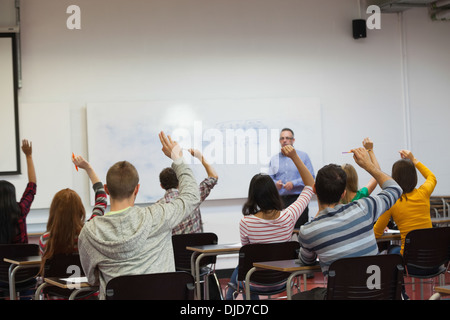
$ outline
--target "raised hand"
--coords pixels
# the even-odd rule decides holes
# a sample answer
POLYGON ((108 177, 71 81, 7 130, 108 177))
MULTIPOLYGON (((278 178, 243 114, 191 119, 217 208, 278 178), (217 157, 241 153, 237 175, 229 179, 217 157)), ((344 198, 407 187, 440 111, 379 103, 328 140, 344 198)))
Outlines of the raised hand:
POLYGON ((159 136, 162 146, 162 150, 165 155, 173 160, 175 160, 182 157, 183 156, 182 149, 175 140, 173 142, 170 136, 166 136, 164 132, 162 130, 159 134, 159 136))
POLYGON ((32 142, 25 139, 23 140, 22 141, 22 150, 26 156, 31 156, 32 154, 32 142))
POLYGON ((373 166, 373 164, 367 151, 365 148, 356 148, 351 150, 351 151, 354 155, 353 156, 356 163, 362 168, 366 170, 372 166, 373 166))
POLYGON ((83 157, 79 155, 80 156, 75 156, 72 161, 76 166, 85 170, 87 170, 90 166, 89 162, 83 158, 83 157))
POLYGON ((411 160, 415 165, 418 161, 414 156, 411 151, 403 149, 399 151, 400 155, 402 159, 407 159, 411 160))
POLYGON ((365 149, 367 150, 371 150, 373 149, 373 145, 374 145, 372 140, 367 137, 367 138, 364 139, 362 143, 365 149))
POLYGON ((201 161, 202 161, 203 154, 202 156, 202 154, 199 150, 190 148, 189 150, 188 148, 189 153, 194 157, 201 161))
POLYGON ((286 156, 292 159, 297 156, 298 156, 296 151, 294 147, 291 145, 287 145, 283 147, 282 146, 281 152, 286 156))

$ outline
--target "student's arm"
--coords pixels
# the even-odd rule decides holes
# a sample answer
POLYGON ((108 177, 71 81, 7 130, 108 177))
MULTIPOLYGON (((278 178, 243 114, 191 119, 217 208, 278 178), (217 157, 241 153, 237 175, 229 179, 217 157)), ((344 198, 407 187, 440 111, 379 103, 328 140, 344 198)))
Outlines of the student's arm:
POLYGON ((372 162, 370 157, 367 151, 363 148, 358 148, 350 150, 354 155, 354 159, 357 164, 362 168, 368 172, 377 182, 381 186, 388 180, 392 179, 391 177, 383 172, 372 162))
POLYGON ((36 175, 34 164, 32 156, 32 143, 27 140, 24 139, 22 142, 22 150, 24 153, 26 157, 27 166, 28 180, 29 182, 36 183, 37 180, 36 175))
POLYGON ((217 173, 213 167, 208 163, 204 157, 201 152, 195 149, 189 149, 190 154, 200 160, 207 173, 208 177, 212 177, 218 179, 218 177, 217 173))
POLYGON ((402 194, 402 190, 398 184, 388 175, 384 173, 372 163, 368 154, 364 148, 359 148, 351 150, 354 154, 354 158, 356 163, 374 177, 378 184, 381 186, 382 190, 378 195, 360 199, 357 202, 364 203, 372 216, 374 223, 378 218, 379 216, 392 207, 402 194))
POLYGON ((22 219, 26 218, 29 212, 35 196, 37 187, 36 184, 36 174, 32 156, 32 144, 27 140, 22 140, 22 150, 26 156, 27 168, 28 179, 28 183, 19 203, 19 206, 21 210, 20 217, 22 219))
POLYGON ((422 163, 415 158, 411 151, 407 150, 400 150, 400 154, 403 159, 410 159, 422 175, 426 180, 419 189, 420 191, 425 193, 428 196, 430 196, 434 190, 435 186, 436 186, 437 182, 436 176, 422 163))
MULTIPOLYGON (((309 249, 302 245, 301 245, 299 253, 299 259, 302 265, 312 265, 316 264, 317 260, 317 254, 313 251, 309 249)), ((300 236, 299 238, 299 242, 302 243, 300 239, 300 236)))
POLYGON ((391 210, 392 209, 388 210, 380 216, 374 226, 374 233, 376 238, 378 238, 382 236, 390 220, 391 216, 391 210))
POLYGON ((241 245, 243 246, 249 244, 250 242, 248 238, 248 230, 245 218, 243 218, 240 220, 239 227, 240 237, 241 245))
POLYGON ((88 161, 87 161, 81 156, 75 156, 73 159, 73 163, 78 167, 85 170, 88 175, 89 179, 91 180, 92 184, 97 184, 95 183, 100 182, 100 180, 97 175, 93 168, 88 161))
POLYGON ((306 186, 310 186, 311 188, 314 184, 314 179, 311 173, 303 162, 298 155, 295 149, 291 145, 287 145, 282 148, 282 150, 283 154, 291 159, 294 163, 296 167, 299 172, 302 179, 305 185, 306 186))
POLYGON ((82 228, 78 240, 78 248, 81 265, 86 276, 89 284, 94 285, 99 285, 99 277, 98 264, 97 260, 90 256, 91 250, 93 250, 90 244, 88 239, 84 236, 85 228, 82 228))
MULTIPOLYGON (((374 152, 374 146, 373 141, 366 137, 363 141, 363 145, 365 149, 366 149, 373 164, 379 169, 381 169, 374 152)), ((374 179, 376 178, 371 178, 366 187, 368 190, 368 194, 370 195, 376 187, 378 182, 374 179)))
POLYGON ((162 150, 165 155, 173 160, 172 166, 177 176, 179 183, 179 196, 169 203, 165 204, 160 204, 165 214, 165 219, 170 228, 174 227, 179 223, 199 205, 200 201, 198 186, 192 171, 183 161, 183 157, 182 150, 176 142, 172 140, 170 136, 166 136, 162 131, 159 136, 162 146, 162 150))
POLYGON ((87 161, 81 156, 77 156, 73 158, 73 163, 78 167, 85 170, 88 175, 89 179, 91 180, 93 189, 95 193, 95 204, 92 211, 92 214, 89 220, 96 216, 102 216, 106 210, 107 206, 107 196, 102 183, 95 171, 88 161, 87 161))

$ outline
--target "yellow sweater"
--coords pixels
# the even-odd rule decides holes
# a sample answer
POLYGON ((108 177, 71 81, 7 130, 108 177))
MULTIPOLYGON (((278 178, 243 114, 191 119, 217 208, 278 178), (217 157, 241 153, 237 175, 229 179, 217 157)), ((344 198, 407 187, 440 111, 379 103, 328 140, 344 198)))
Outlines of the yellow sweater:
POLYGON ((430 197, 436 185, 437 181, 435 175, 424 165, 420 162, 417 162, 416 167, 426 180, 420 187, 413 190, 412 192, 402 195, 400 199, 395 203, 393 207, 380 216, 375 225, 374 228, 375 237, 378 238, 382 235, 391 217, 392 217, 400 232, 402 245, 401 246, 401 254, 403 254, 405 239, 408 232, 416 229, 431 228, 432 226, 430 215, 430 197))

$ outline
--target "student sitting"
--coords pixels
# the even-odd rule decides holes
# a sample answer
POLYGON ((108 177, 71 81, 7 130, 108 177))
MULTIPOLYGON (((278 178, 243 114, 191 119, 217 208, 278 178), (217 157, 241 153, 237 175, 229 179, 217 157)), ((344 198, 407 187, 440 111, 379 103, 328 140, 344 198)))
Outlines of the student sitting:
MULTIPOLYGON (((199 184, 200 200, 202 202, 206 199, 218 181, 218 175, 214 169, 206 160, 198 150, 191 149, 187 150, 195 157, 200 160, 206 171, 207 177, 199 184)), ((164 197, 157 201, 161 203, 168 203, 179 196, 178 186, 179 184, 175 171, 170 167, 162 170, 159 176, 161 187, 166 191, 164 197)), ((180 234, 199 233, 203 232, 203 225, 199 205, 194 211, 172 230, 172 234, 180 234)))
MULTIPOLYGON (((300 251, 299 258, 301 263, 305 265, 315 264, 318 257, 323 274, 327 277, 329 265, 339 258, 365 256, 378 254, 378 249, 373 230, 373 225, 379 216, 391 207, 401 195, 402 190, 392 178, 381 171, 373 164, 367 152, 364 148, 350 150, 354 153, 354 158, 356 163, 374 177, 378 184, 382 187, 382 191, 375 196, 371 196, 346 204, 339 203, 345 195, 346 175, 341 166, 332 164, 324 166, 317 174, 314 188, 318 199, 319 211, 314 219, 301 227, 299 233, 300 251)), ((326 288, 317 288, 312 290, 295 294, 292 299, 325 299, 326 288)))
MULTIPOLYGON (((291 240, 293 230, 296 222, 305 209, 308 205, 313 194, 312 187, 314 183, 314 178, 295 150, 290 144, 282 148, 283 154, 292 160, 300 174, 305 186, 295 202, 285 209, 283 209, 283 203, 274 182, 270 176, 265 174, 258 174, 253 177, 250 183, 249 189, 248 198, 242 209, 244 217, 241 219, 239 227, 240 232, 241 244, 286 242, 291 240)), ((236 267, 230 279, 229 288, 226 295, 226 299, 231 300, 234 292, 237 288, 238 267, 236 267)), ((252 294, 251 300, 259 299, 257 294, 252 294)))
POLYGON ((403 192, 400 198, 391 209, 384 213, 378 220, 374 227, 375 236, 378 238, 384 233, 384 230, 392 217, 397 226, 401 236, 401 247, 397 246, 390 249, 389 253, 398 253, 403 254, 404 243, 407 233, 413 230, 432 227, 430 212, 430 197, 436 185, 437 180, 434 174, 423 164, 417 160, 409 150, 400 150, 401 159, 395 162, 392 168, 392 178, 402 187, 403 192), (419 188, 416 188, 417 182, 417 174, 416 167, 426 180, 419 188))
MULTIPOLYGON (((40 274, 42 278, 45 277, 45 265, 48 260, 59 254, 70 254, 78 252, 78 236, 85 222, 86 216, 86 212, 80 197, 75 191, 67 188, 59 191, 55 195, 50 206, 46 232, 40 237, 39 242, 40 252, 42 256, 40 274)), ((92 211, 91 219, 97 216, 102 216, 106 210, 107 204, 107 198, 102 183, 90 164, 82 156, 78 156, 73 159, 73 163, 78 167, 86 171, 92 183, 95 194, 95 205, 92 211)), ((48 299, 55 299, 49 296, 48 299)))
MULTIPOLYGON (((46 232, 41 236, 39 241, 40 251, 42 255, 42 267, 46 260, 51 258, 54 254, 78 252, 78 236, 86 220, 86 212, 80 197, 76 192, 70 189, 63 189, 56 193, 50 206, 46 232)), ((92 214, 89 220, 96 216, 102 216, 106 210, 107 204, 107 197, 102 183, 90 164, 82 156, 76 156, 73 161, 76 166, 86 171, 92 183, 95 194, 95 206, 93 207, 92 214)))
POLYGON ((183 162, 181 148, 161 131, 159 136, 164 154, 173 160, 172 167, 176 172, 179 183, 179 197, 171 202, 166 204, 156 203, 146 207, 135 206, 135 199, 139 189, 139 174, 133 165, 125 160, 114 164, 107 172, 105 190, 110 197, 110 212, 89 221, 84 226, 79 236, 78 245, 81 263, 90 284, 99 284, 100 291, 99 298, 103 300, 106 296, 105 288, 108 281, 115 277, 123 275, 142 274, 175 271, 175 267, 171 237, 173 228, 197 207, 200 201, 197 183, 190 168, 183 162))
POLYGON ((28 243, 28 237, 26 225, 26 219, 29 212, 36 193, 36 174, 32 154, 32 143, 27 140, 22 140, 22 150, 26 157, 28 178, 28 183, 19 203, 16 199, 16 190, 13 184, 7 181, 3 180, 0 181, 0 244, 28 243))
MULTIPOLYGON (((376 180, 372 177, 365 187, 359 189, 358 184, 358 175, 355 169, 352 165, 347 163, 342 165, 342 167, 345 172, 347 177, 346 182, 346 192, 341 202, 345 204, 368 196, 373 192, 377 185, 376 180)), ((373 142, 368 138, 364 138, 363 145, 369 154, 371 160, 378 169, 380 169, 380 167, 374 153, 373 148, 373 142)))

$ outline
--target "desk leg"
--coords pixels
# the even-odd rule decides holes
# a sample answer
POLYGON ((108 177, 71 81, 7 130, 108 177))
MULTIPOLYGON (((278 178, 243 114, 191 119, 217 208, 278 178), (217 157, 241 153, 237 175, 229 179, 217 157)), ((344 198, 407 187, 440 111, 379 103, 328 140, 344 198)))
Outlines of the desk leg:
POLYGON ((35 298, 33 299, 38 300, 42 300, 44 299, 40 299, 40 296, 42 291, 48 284, 45 282, 41 284, 37 289, 35 293, 35 298))
POLYGON ((15 279, 15 270, 20 267, 13 264, 11 264, 9 268, 8 275, 9 286, 10 300, 16 300, 16 296, 15 279))
MULTIPOLYGON (((247 273, 245 277, 245 290, 246 300, 251 300, 250 280, 251 275, 258 269, 256 267, 252 267, 247 273)), ((239 282, 238 284, 238 289, 239 287, 239 282)))
POLYGON ((304 291, 307 291, 307 275, 305 272, 303 275, 304 287, 304 291))
POLYGON ((10 300, 15 300, 17 299, 15 283, 15 274, 16 274, 18 270, 26 268, 36 268, 36 265, 17 265, 11 264, 9 268, 8 274, 9 282, 10 300))
MULTIPOLYGON (((306 279, 306 273, 305 275, 303 271, 299 271, 295 272, 292 272, 288 278, 287 280, 286 287, 287 296, 287 300, 291 300, 292 298, 292 283, 294 278, 300 275, 304 274, 305 276, 305 281, 306 279)), ((299 287, 301 290, 301 284, 300 282, 299 287)), ((306 289, 306 281, 305 283, 305 291, 306 289)))
POLYGON ((95 287, 83 287, 73 290, 74 291, 70 294, 69 299, 70 300, 75 300, 76 297, 79 293, 87 291, 94 291, 99 288, 95 287))
POLYGON ((196 252, 193 252, 191 256, 191 272, 194 277, 195 281, 196 293, 195 293, 197 300, 201 300, 201 296, 200 277, 200 261, 206 254, 203 253, 197 256, 196 252))

